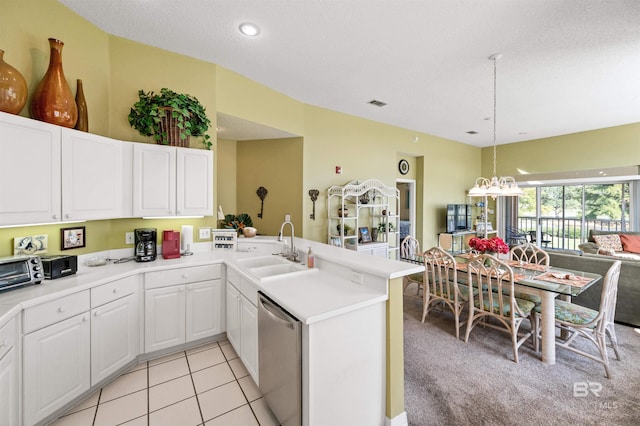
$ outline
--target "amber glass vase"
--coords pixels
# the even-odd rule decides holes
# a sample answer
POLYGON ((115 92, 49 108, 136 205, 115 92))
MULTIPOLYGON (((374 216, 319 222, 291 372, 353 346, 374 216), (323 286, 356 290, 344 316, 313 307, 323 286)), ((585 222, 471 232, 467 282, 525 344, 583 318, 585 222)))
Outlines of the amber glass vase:
POLYGON ((0 111, 18 115, 26 103, 28 94, 27 84, 25 79, 19 71, 4 61, 4 51, 0 49, 0 111))
POLYGON ((86 101, 83 88, 83 84, 81 79, 77 79, 77 87, 75 99, 78 112, 78 117, 75 129, 86 132, 88 132, 88 114, 86 101))
POLYGON ((46 122, 70 128, 74 128, 78 117, 78 112, 75 100, 64 74, 62 64, 62 50, 64 43, 58 39, 49 38, 50 52, 50 59, 49 66, 45 75, 34 92, 30 106, 31 114, 32 118, 46 122))

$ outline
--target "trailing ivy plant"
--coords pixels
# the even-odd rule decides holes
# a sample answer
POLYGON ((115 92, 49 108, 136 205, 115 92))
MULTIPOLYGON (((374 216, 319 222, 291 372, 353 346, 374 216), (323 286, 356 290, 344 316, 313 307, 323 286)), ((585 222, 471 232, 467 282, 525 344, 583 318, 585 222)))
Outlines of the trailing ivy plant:
POLYGON ((155 94, 151 91, 138 90, 139 99, 131 109, 128 119, 131 126, 145 136, 153 136, 158 143, 166 139, 166 132, 162 132, 160 128, 161 118, 165 116, 164 107, 172 107, 172 116, 176 118, 181 140, 186 140, 187 136, 202 137, 202 142, 207 149, 211 149, 212 143, 207 132, 211 124, 204 107, 195 97, 187 94, 179 94, 166 88, 162 88, 160 94, 155 94))

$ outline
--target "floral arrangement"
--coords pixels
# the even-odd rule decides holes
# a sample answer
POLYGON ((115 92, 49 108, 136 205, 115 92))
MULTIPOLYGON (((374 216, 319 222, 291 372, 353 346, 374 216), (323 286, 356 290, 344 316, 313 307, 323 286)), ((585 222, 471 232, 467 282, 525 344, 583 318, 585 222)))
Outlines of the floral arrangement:
POLYGON ((509 246, 501 238, 497 237, 493 237, 489 239, 483 238, 474 237, 469 240, 469 246, 474 250, 480 253, 491 252, 496 253, 500 253, 505 254, 509 252, 509 246))
POLYGON ((240 235, 245 227, 252 227, 253 225, 251 217, 247 213, 242 213, 237 216, 230 214, 225 215, 225 218, 223 222, 224 228, 229 229, 235 229, 240 235))

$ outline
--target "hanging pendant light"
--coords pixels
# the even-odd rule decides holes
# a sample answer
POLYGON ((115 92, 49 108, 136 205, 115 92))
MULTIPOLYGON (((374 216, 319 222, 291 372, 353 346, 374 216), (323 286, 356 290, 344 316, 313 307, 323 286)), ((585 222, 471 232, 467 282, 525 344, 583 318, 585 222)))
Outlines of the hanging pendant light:
POLYGON ((514 178, 509 176, 497 178, 496 173, 496 108, 496 94, 497 80, 496 63, 502 56, 502 54, 494 54, 488 58, 493 61, 494 71, 493 106, 493 176, 490 180, 483 177, 476 179, 475 185, 468 191, 468 196, 473 197, 481 197, 490 196, 493 198, 500 196, 518 196, 524 194, 518 186, 514 178))

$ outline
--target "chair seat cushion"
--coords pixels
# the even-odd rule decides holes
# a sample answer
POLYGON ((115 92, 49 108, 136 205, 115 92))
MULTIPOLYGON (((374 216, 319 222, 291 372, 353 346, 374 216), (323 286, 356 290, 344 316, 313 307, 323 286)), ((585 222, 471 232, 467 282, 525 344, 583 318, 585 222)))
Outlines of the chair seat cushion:
POLYGON ((423 281, 423 273, 415 273, 407 276, 407 277, 409 281, 422 283, 423 281))
MULTIPOLYGON (((469 299, 469 289, 468 285, 459 283, 458 286, 459 289, 463 297, 467 300, 469 299)), ((478 292, 477 288, 473 288, 472 291, 474 296, 475 296, 479 293, 478 292)))
MULTIPOLYGON (((482 302, 484 303, 482 309, 489 311, 489 310, 496 314, 506 316, 510 315, 511 311, 511 307, 510 298, 507 296, 503 296, 503 312, 500 312, 500 307, 498 298, 495 295, 493 298, 493 307, 490 307, 490 302, 487 293, 483 292, 484 294, 482 302)), ((535 303, 530 301, 516 298, 515 300, 520 309, 525 317, 534 309, 535 303)), ((474 300, 474 305, 478 308, 480 308, 480 300, 476 297, 474 300)))
POLYGON ((589 308, 561 300, 556 300, 555 305, 555 318, 558 320, 578 325, 588 324, 594 320, 598 314, 598 312, 589 308))
MULTIPOLYGON (((533 302, 538 307, 541 303, 541 297, 538 295, 530 294, 515 290, 514 293, 515 298, 519 299, 526 300, 533 302)), ((507 288, 503 288, 503 294, 508 295, 510 290, 507 288)), ((494 291, 498 291, 495 289, 494 287, 494 291)))

